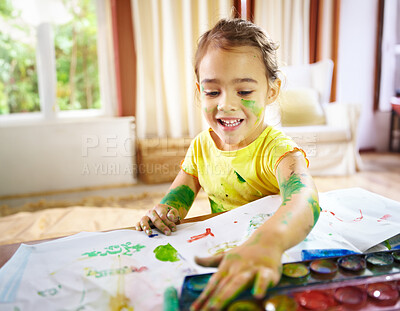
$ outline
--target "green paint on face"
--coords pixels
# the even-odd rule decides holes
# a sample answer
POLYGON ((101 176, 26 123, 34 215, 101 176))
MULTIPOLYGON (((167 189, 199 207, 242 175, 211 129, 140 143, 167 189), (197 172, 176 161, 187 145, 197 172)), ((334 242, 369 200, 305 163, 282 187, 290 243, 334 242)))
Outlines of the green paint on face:
POLYGON ((225 211, 225 210, 222 204, 219 204, 214 201, 213 200, 209 198, 211 208, 212 212, 212 213, 216 213, 225 211))
POLYGON ((257 117, 257 121, 260 117, 262 112, 262 107, 257 107, 256 105, 256 101, 252 100, 248 100, 242 99, 241 100, 242 105, 251 110, 253 114, 257 117))
POLYGON ((168 194, 162 199, 160 203, 163 204, 169 205, 178 209, 183 208, 187 211, 189 210, 192 205, 195 198, 194 192, 193 191, 189 186, 185 185, 182 185, 170 190, 168 194))
POLYGON ((299 193, 301 189, 302 188, 306 186, 301 182, 300 177, 296 174, 292 174, 289 179, 282 182, 281 181, 280 189, 282 196, 283 200, 282 205, 286 205, 286 202, 290 200, 293 194, 299 193))
POLYGON ((313 196, 308 199, 309 205, 311 208, 313 213, 314 223, 313 225, 314 227, 317 222, 318 221, 321 209, 319 205, 317 200, 316 200, 315 196, 313 196))
POLYGON ((178 253, 176 249, 168 243, 169 244, 164 245, 160 245, 155 248, 153 252, 158 260, 167 262, 175 262, 180 260, 178 257, 178 253))
POLYGON ((236 174, 237 178, 238 179, 240 183, 246 182, 245 179, 244 179, 235 171, 233 172, 236 174))

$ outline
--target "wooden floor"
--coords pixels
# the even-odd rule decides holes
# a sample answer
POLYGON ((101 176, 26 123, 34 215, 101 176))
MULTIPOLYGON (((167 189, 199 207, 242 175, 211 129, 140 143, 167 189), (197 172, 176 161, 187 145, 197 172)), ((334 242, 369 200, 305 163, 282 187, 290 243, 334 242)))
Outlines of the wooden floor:
POLYGON ((362 163, 362 170, 353 175, 336 177, 313 177, 319 192, 324 192, 337 189, 353 187, 360 187, 384 196, 393 200, 400 201, 400 153, 378 153, 373 152, 369 153, 361 153, 362 163))

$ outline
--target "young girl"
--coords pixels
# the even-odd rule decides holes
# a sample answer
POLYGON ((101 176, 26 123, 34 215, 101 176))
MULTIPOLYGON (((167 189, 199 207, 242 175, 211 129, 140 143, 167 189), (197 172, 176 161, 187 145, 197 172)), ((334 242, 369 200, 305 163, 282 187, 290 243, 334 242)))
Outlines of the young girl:
POLYGON ((294 246, 305 238, 315 224, 319 216, 318 194, 307 167, 308 162, 304 154, 288 136, 264 123, 265 107, 276 100, 282 83, 279 79, 274 45, 262 29, 248 21, 237 19, 223 19, 201 37, 195 57, 195 71, 197 78, 197 88, 200 93, 203 113, 210 127, 201 133, 192 141, 179 173, 162 201, 148 212, 136 225, 136 230, 143 230, 150 236, 152 224, 167 235, 176 230, 176 224, 186 216, 200 188, 207 192, 213 213, 230 210, 268 195, 281 193, 282 205, 273 216, 256 230, 246 242, 225 253, 206 258, 196 258, 197 263, 204 266, 219 266, 219 270, 213 275, 204 291, 192 306, 192 310, 220 310, 246 288, 251 287, 255 297, 262 298, 268 289, 279 281, 281 274, 281 257, 284 251, 294 246))

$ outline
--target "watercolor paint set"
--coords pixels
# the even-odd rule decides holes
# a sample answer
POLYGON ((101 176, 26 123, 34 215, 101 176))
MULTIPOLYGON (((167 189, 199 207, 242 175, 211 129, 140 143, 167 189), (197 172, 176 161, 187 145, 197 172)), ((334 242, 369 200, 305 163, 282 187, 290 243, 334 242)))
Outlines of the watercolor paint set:
MULTIPOLYGON (((354 254, 343 256, 329 257, 284 264, 280 281, 275 287, 270 289, 265 299, 255 300, 252 296, 250 290, 244 292, 226 307, 226 311, 251 310, 283 311, 328 310, 400 310, 400 250, 369 253, 365 254, 354 254)), ((186 276, 182 288, 180 300, 180 310, 189 310, 190 306, 203 290, 212 274, 186 276)))

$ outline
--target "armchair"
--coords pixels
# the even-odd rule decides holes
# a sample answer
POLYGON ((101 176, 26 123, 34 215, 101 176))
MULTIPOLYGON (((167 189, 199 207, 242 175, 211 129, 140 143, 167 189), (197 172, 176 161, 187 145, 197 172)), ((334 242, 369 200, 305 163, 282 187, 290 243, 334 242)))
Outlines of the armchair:
POLYGON ((361 161, 356 143, 357 131, 360 109, 357 104, 336 102, 329 103, 331 88, 333 68, 333 62, 329 60, 324 60, 313 64, 287 67, 282 68, 283 78, 283 85, 279 102, 280 110, 278 127, 289 136, 305 151, 310 162, 309 168, 312 175, 319 176, 350 175, 360 169, 361 161))

